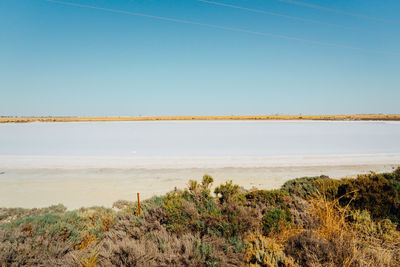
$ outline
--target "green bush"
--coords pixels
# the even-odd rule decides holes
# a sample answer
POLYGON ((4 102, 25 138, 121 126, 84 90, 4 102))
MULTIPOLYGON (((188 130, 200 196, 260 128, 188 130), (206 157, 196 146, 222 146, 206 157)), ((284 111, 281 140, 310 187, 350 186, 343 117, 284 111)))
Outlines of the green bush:
POLYGON ((395 188, 399 193, 400 195, 400 167, 398 167, 394 172, 390 173, 386 173, 380 174, 389 181, 395 188))
POLYGON ((287 206, 289 201, 290 201, 289 195, 286 191, 282 190, 256 190, 245 194, 245 197, 247 201, 253 203, 253 204, 262 205, 269 207, 282 206, 287 206))
POLYGON ((202 179, 202 184, 204 188, 209 189, 212 184, 214 181, 213 177, 207 174, 205 174, 202 179))
POLYGON ((167 229, 171 231, 175 232, 179 234, 183 233, 187 227, 191 225, 191 215, 183 209, 183 201, 182 193, 173 192, 175 193, 168 193, 164 198, 162 203, 162 207, 165 212, 167 217, 166 220, 167 229))
POLYGON ((317 179, 313 181, 313 182, 319 193, 322 194, 330 200, 335 200, 333 199, 337 198, 339 186, 343 184, 343 180, 331 179, 317 179))
POLYGON ((362 210, 368 210, 373 218, 389 218, 393 221, 399 222, 400 218, 400 204, 399 193, 394 184, 385 178, 386 174, 377 174, 373 173, 368 175, 361 175, 354 179, 346 179, 343 184, 338 187, 338 196, 341 205, 350 205, 353 209, 362 210))
POLYGON ((291 220, 291 214, 286 211, 283 210, 278 208, 274 208, 266 213, 263 217, 262 220, 263 229, 264 235, 267 235, 272 232, 278 232, 282 230, 284 228, 290 225, 291 220))
POLYGON ((216 193, 219 198, 217 199, 211 195, 210 190, 211 184, 213 180, 211 176, 205 175, 201 184, 194 181, 189 181, 189 189, 168 194, 164 198, 162 207, 165 212, 167 217, 165 221, 168 230, 181 234, 187 230, 198 233, 202 236, 206 234, 229 238, 240 235, 249 230, 256 222, 257 217, 250 207, 244 207, 242 199, 243 195, 239 194, 239 186, 233 185, 231 181, 216 188, 216 193))
POLYGON ((233 185, 232 181, 229 181, 215 188, 214 192, 217 196, 219 199, 220 203, 237 200, 239 196, 239 186, 237 185, 233 185))
POLYGON ((320 192, 315 182, 317 181, 330 179, 328 178, 330 177, 326 176, 321 175, 323 176, 311 177, 304 177, 291 180, 285 182, 281 188, 281 190, 288 192, 291 195, 295 195, 305 199, 306 198, 313 195, 321 193, 320 192))
POLYGON ((200 232, 202 235, 208 233, 213 232, 218 233, 216 227, 221 219, 220 211, 217 206, 215 200, 211 194, 210 188, 213 181, 212 177, 204 174, 202 183, 200 185, 195 181, 190 181, 188 190, 174 192, 166 195, 163 200, 162 207, 167 216, 166 223, 167 229, 182 234, 185 230, 189 229, 195 232, 200 232))

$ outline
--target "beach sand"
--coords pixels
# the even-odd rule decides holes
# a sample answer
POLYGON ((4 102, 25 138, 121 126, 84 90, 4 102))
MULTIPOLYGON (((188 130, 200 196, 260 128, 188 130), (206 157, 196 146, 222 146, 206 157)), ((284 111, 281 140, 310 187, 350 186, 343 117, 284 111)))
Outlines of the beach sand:
POLYGON ((278 188, 286 181, 297 177, 327 175, 333 178, 353 177, 357 174, 367 173, 371 171, 378 172, 388 172, 399 166, 400 162, 396 156, 395 158, 384 163, 372 164, 368 160, 364 160, 367 164, 360 164, 363 160, 359 160, 357 165, 344 161, 337 161, 340 165, 330 163, 326 165, 322 164, 318 161, 313 164, 305 162, 296 164, 279 164, 282 166, 264 166, 236 167, 231 166, 212 168, 203 167, 194 168, 187 164, 174 169, 172 164, 165 168, 101 168, 92 166, 88 168, 83 165, 77 168, 72 165, 67 168, 48 168, 44 165, 40 168, 33 168, 27 165, 16 168, 6 168, 0 163, 0 207, 12 207, 35 208, 61 203, 71 209, 96 205, 100 206, 111 207, 114 202, 121 199, 135 201, 137 191, 145 199, 155 195, 164 194, 176 188, 184 189, 190 179, 201 180, 202 176, 207 173, 213 176, 215 180, 214 185, 218 185, 229 180, 247 189, 254 187, 261 189, 271 189, 278 188))

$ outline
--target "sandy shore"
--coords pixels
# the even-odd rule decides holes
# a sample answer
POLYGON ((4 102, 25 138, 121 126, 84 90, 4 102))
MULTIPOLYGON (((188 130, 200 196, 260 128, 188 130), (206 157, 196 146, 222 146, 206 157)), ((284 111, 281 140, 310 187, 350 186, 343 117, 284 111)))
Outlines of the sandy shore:
POLYGON ((158 161, 158 165, 148 161, 147 166, 143 167, 144 161, 133 167, 128 167, 127 162, 109 161, 113 168, 104 168, 107 164, 100 168, 98 164, 103 164, 107 161, 85 161, 76 165, 79 160, 71 163, 62 158, 45 161, 40 157, 41 165, 37 165, 40 158, 30 159, 32 165, 26 164, 30 161, 25 157, 18 160, 4 157, 0 158, 0 207, 22 207, 26 208, 41 207, 61 203, 72 209, 87 206, 99 205, 111 207, 112 203, 120 199, 131 200, 136 200, 136 192, 140 192, 143 199, 162 194, 176 188, 185 188, 190 178, 200 180, 203 174, 208 173, 214 177, 216 185, 229 180, 246 188, 256 187, 262 189, 269 189, 278 188, 286 181, 293 178, 307 176, 327 175, 333 178, 349 177, 372 171, 377 172, 384 172, 391 171, 400 164, 399 155, 367 155, 362 156, 335 156, 291 158, 292 162, 286 158, 244 160, 239 165, 239 159, 228 159, 218 161, 214 159, 204 159, 200 161, 192 159, 185 162, 173 160, 158 161), (238 163, 239 168, 230 166, 238 163), (194 169, 193 164, 200 165, 194 169), (59 164, 63 164, 61 169, 59 164))

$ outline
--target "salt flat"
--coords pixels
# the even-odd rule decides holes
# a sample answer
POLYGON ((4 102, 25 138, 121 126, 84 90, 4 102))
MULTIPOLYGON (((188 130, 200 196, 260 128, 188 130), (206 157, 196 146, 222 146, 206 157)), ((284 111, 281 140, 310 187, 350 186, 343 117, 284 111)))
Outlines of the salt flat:
POLYGON ((145 198, 157 194, 164 194, 175 187, 184 188, 189 179, 200 179, 204 172, 213 175, 217 184, 230 179, 246 188, 256 187, 265 189, 278 188, 288 179, 325 174, 337 178, 361 173, 390 171, 400 164, 400 122, 362 121, 161 121, 143 122, 40 123, 18 124, 0 124, 0 207, 41 207, 63 202, 68 208, 95 205, 111 206, 118 199, 134 200, 138 191, 145 198))
POLYGON ((76 156, 145 158, 154 157, 168 158, 227 157, 260 157, 322 155, 328 155, 394 153, 400 153, 400 122, 368 121, 147 121, 145 122, 93 122, 0 124, 0 155, 31 156, 76 156))

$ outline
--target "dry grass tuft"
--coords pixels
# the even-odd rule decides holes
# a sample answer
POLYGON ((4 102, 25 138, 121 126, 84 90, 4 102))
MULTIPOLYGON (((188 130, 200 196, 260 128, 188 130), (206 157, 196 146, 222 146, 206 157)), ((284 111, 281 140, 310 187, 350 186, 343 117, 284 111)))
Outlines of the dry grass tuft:
POLYGON ((302 266, 397 266, 399 259, 399 255, 400 247, 398 243, 398 239, 399 234, 396 230, 396 225, 387 219, 377 221, 373 221, 367 211, 362 212, 351 210, 349 203, 345 206, 341 206, 338 199, 329 200, 326 195, 320 194, 308 201, 311 205, 310 209, 310 213, 318 219, 320 223, 314 230, 307 230, 289 238, 285 245, 285 253, 295 259, 296 263, 302 266))
POLYGON ((97 265, 99 254, 96 250, 93 250, 92 252, 87 255, 82 255, 78 262, 79 267, 96 267, 97 265))
POLYGON ((315 197, 310 199, 309 201, 311 205, 310 213, 317 217, 321 223, 318 231, 321 236, 328 240, 331 240, 344 233, 348 233, 348 229, 346 219, 349 216, 350 210, 348 206, 343 207, 339 203, 339 199, 330 200, 323 194, 319 194, 315 197))

